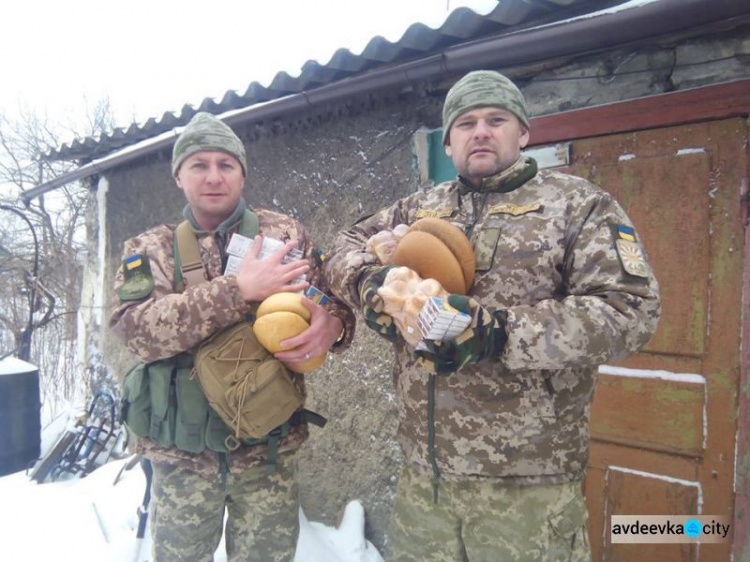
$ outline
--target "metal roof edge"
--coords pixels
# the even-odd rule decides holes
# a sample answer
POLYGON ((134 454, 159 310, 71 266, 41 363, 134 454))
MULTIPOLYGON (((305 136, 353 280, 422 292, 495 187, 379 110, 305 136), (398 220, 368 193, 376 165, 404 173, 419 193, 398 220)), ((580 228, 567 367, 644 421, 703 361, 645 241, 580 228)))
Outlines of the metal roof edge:
MULTIPOLYGON (((276 116, 285 112, 339 100, 346 97, 478 68, 508 66, 535 62, 551 56, 555 57, 601 49, 702 26, 750 13, 750 3, 745 0, 661 0, 614 11, 605 10, 600 13, 532 28, 448 47, 440 54, 367 72, 282 98, 226 112, 218 116, 232 126, 276 116)), ((182 128, 181 127, 140 142, 83 166, 79 169, 26 191, 21 197, 26 204, 32 199, 68 183, 82 179, 166 147, 172 142, 182 128)))

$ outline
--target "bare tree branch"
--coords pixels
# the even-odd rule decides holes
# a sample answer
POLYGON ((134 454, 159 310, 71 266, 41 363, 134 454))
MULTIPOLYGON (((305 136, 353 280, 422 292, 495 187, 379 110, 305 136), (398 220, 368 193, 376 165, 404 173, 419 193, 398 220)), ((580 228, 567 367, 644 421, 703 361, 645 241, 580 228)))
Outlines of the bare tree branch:
POLYGON ((21 349, 20 345, 31 337, 31 358, 40 368, 43 392, 65 399, 81 387, 81 373, 83 367, 75 364, 77 310, 80 306, 82 278, 79 257, 83 249, 86 209, 89 192, 78 183, 68 185, 44 196, 36 198, 27 206, 20 204, 20 195, 28 189, 75 169, 76 163, 52 161, 46 156, 71 137, 92 136, 113 128, 114 124, 108 98, 89 107, 86 121, 78 132, 65 130, 63 124, 50 122, 47 116, 21 110, 16 118, 0 113, 0 204, 12 207, 13 213, 0 209, 0 341, 0 349, 21 349), (32 229, 38 243, 35 249, 32 229))

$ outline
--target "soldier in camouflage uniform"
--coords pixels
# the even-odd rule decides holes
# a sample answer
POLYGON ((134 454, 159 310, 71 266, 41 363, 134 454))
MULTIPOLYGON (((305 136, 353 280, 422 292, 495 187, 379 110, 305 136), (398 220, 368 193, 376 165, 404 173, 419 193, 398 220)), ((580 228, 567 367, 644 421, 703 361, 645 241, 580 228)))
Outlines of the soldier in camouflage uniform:
MULTIPOLYGON (((241 196, 247 168, 243 144, 228 126, 209 114, 199 113, 192 119, 174 145, 172 167, 175 180, 189 202, 183 213, 197 236, 206 281, 175 291, 174 225, 157 226, 125 242, 123 266, 116 276, 113 309, 110 325, 139 359, 146 363, 192 353, 201 342, 218 331, 251 317, 262 299, 279 291, 299 291, 312 284, 326 292, 310 236, 301 224, 288 216, 256 208, 260 234, 287 242, 283 250, 261 261, 258 256, 260 237, 235 276, 223 276, 227 240, 238 228, 247 207, 241 196), (294 247, 302 251, 304 258, 283 264, 282 257, 294 247), (306 273, 305 283, 296 279, 306 273)), ((221 538, 225 508, 229 511, 225 529, 228 560, 292 561, 298 528, 298 504, 294 452, 309 435, 303 419, 279 439, 276 471, 268 472, 269 444, 242 445, 229 454, 206 449, 199 453, 163 447, 146 438, 138 440, 138 452, 151 460, 154 468, 152 526, 155 562, 211 561, 221 538)), ((311 328, 289 341, 291 350, 277 354, 277 358, 293 365, 329 350, 336 352, 346 349, 353 334, 354 317, 349 307, 335 299, 324 307, 307 300, 311 313, 311 328)), ((295 384, 304 392, 302 376, 291 372, 295 384)))
POLYGON ((589 450, 589 413, 598 365, 638 351, 653 336, 660 314, 658 286, 631 221, 612 196, 584 179, 552 171, 538 170, 534 159, 520 155, 529 138, 529 123, 522 94, 512 82, 497 72, 477 71, 464 76, 448 92, 443 111, 444 147, 459 172, 459 178, 404 198, 337 236, 325 267, 329 288, 362 313, 367 325, 392 343, 395 356, 394 378, 399 400, 399 438, 406 464, 400 477, 389 538, 389 561, 485 561, 590 560, 582 486, 589 450), (400 337, 377 292, 389 270, 364 248, 374 233, 426 217, 440 217, 464 230, 475 250, 477 274, 468 295, 451 295, 448 302, 472 315, 472 325, 453 341, 429 342, 418 352, 400 337))

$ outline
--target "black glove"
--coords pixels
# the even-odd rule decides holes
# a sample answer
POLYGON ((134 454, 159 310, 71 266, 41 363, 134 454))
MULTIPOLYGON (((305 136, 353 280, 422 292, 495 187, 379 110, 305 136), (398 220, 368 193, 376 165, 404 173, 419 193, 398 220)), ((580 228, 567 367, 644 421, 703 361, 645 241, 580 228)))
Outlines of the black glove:
POLYGON ((459 310, 472 316, 472 321, 468 328, 454 339, 447 341, 438 341, 424 340, 415 352, 419 363, 432 372, 444 375, 453 373, 468 365, 473 364, 490 357, 498 357, 502 352, 507 341, 506 325, 507 321, 507 313, 503 310, 493 312, 481 306, 475 299, 461 295, 451 294, 448 298, 448 304, 459 310))
POLYGON ((383 285, 386 276, 392 266, 368 268, 360 277, 358 289, 362 306, 363 317, 367 326, 390 342, 395 342, 399 337, 393 318, 389 315, 383 312, 384 304, 382 298, 377 294, 377 290, 383 285))

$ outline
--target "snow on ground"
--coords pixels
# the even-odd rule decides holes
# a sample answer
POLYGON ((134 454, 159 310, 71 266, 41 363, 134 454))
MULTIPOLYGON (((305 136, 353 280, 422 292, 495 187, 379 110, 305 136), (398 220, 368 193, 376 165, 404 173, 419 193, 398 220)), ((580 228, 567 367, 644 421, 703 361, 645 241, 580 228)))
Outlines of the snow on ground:
MULTIPOLYGON (((26 472, 20 472, 0 478, 0 558, 5 561, 64 562, 144 562, 150 560, 151 543, 148 527, 144 539, 137 540, 138 508, 143 499, 146 480, 138 462, 131 469, 125 470, 129 458, 108 462, 84 478, 77 477, 40 484, 30 479, 26 472)), ((295 562, 382 562, 383 558, 364 535, 364 509, 359 501, 354 500, 347 505, 338 529, 308 520, 300 508, 300 531, 295 562)), ((50 436, 64 430, 66 419, 50 425, 42 434, 42 452, 47 450, 57 441, 50 436)), ((226 562, 223 540, 214 557, 214 562, 226 562)))

